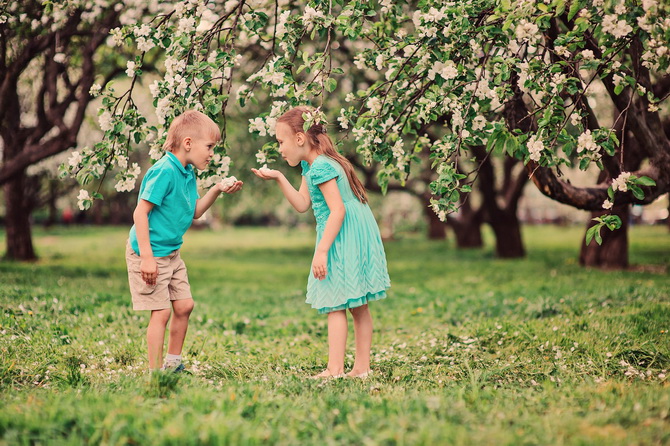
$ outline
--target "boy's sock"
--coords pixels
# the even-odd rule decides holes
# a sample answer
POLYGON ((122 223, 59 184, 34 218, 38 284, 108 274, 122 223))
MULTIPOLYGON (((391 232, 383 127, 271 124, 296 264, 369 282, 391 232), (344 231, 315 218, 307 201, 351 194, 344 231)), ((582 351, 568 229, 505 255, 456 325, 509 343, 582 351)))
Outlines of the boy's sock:
POLYGON ((167 365, 172 366, 176 366, 180 364, 182 359, 181 355, 176 355, 168 353, 165 359, 166 366, 167 365))

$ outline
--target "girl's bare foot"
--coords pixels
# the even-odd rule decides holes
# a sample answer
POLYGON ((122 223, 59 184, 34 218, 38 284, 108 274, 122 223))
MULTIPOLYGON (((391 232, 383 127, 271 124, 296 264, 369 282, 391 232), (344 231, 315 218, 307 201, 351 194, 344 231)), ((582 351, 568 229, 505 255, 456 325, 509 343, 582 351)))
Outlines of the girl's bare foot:
POLYGON ((358 378, 363 379, 367 378, 372 375, 373 371, 369 369, 368 370, 361 372, 354 370, 353 370, 346 374, 347 379, 348 378, 358 378))
POLYGON ((342 378, 346 375, 343 372, 339 373, 332 373, 328 368, 320 373, 311 377, 311 379, 328 379, 332 378, 334 379, 338 378, 342 378))

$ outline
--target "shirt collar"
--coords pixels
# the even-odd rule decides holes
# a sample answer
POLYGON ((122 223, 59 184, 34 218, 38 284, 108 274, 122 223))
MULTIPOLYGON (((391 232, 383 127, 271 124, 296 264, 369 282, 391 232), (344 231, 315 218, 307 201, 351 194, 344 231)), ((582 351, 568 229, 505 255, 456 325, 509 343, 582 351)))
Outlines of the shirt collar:
POLYGON ((186 165, 188 166, 184 167, 178 158, 171 152, 166 152, 166 156, 167 156, 169 161, 177 167, 184 176, 189 176, 193 169, 191 165, 186 165))

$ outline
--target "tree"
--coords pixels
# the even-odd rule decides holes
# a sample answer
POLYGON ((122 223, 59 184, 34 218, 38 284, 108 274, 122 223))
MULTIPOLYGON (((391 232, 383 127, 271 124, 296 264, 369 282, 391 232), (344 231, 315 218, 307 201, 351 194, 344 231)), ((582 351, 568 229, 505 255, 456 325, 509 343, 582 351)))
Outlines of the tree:
POLYGON ((27 0, 19 2, 9 2, 0 13, 0 137, 2 141, 2 163, 0 167, 0 185, 4 186, 6 205, 6 258, 28 261, 36 257, 33 249, 30 225, 31 201, 25 192, 33 181, 26 175, 27 168, 47 158, 76 146, 78 134, 85 120, 87 107, 92 98, 89 93, 98 75, 105 84, 123 71, 116 61, 125 58, 109 51, 105 44, 111 30, 121 24, 149 12, 141 3, 111 1, 71 0, 59 2, 27 0))
MULTIPOLYGON (((365 163, 379 165, 377 180, 384 191, 392 179, 405 186, 424 149, 429 155, 434 178, 430 185, 432 207, 442 221, 457 208, 477 175, 486 175, 484 160, 494 152, 522 161, 532 182, 548 197, 581 209, 595 210, 634 203, 645 204, 670 190, 670 144, 663 130, 665 92, 658 95, 667 79, 670 5, 652 0, 626 3, 576 0, 547 2, 474 0, 449 3, 425 0, 416 5, 381 0, 376 10, 368 2, 312 1, 303 10, 292 4, 282 8, 277 2, 230 2, 202 7, 193 1, 154 21, 148 37, 163 44, 167 55, 165 77, 154 86, 157 114, 163 123, 185 108, 200 107, 212 116, 225 115, 234 83, 238 102, 243 106, 262 93, 275 100, 269 110, 250 122, 250 132, 263 136, 272 135, 275 119, 288 107, 309 102, 320 107, 308 117, 308 123, 325 120, 325 111, 340 107, 338 123, 357 142, 357 151, 365 163), (604 173, 603 182, 590 187, 577 187, 561 178, 561 166, 594 166, 604 173), (352 63, 374 81, 361 87, 349 86, 337 58, 342 54, 355 54, 352 63), (604 125, 588 100, 602 87, 617 114, 613 125, 604 125), (625 151, 638 150, 642 168, 630 170, 620 161, 625 151), (257 67, 253 76, 235 79, 236 61, 257 67), (333 105, 325 98, 338 89, 352 91, 344 96, 348 106, 333 105), (461 159, 479 160, 481 167, 467 175, 458 168, 461 159), (240 44, 257 43, 258 52, 240 53, 240 44), (640 142, 638 149, 623 144, 628 133, 640 142), (440 140, 431 141, 424 133, 439 127, 440 140)), ((119 113, 119 104, 129 97, 106 91, 105 140, 78 169, 93 165, 112 166, 116 147, 129 148, 130 134, 138 142, 151 134, 155 155, 159 155, 165 127, 148 128, 131 103, 119 113)), ((621 219, 611 213, 598 218, 586 238, 602 242, 601 228, 619 228, 621 219)), ((267 144, 257 156, 261 164, 272 160, 277 151, 273 144, 267 144)), ((138 39, 139 26, 128 26, 118 32, 126 39, 138 39)), ((138 77, 142 56, 138 55, 132 65, 133 76, 138 77)), ((505 215, 496 212, 490 219, 503 224, 505 215)), ((221 176, 211 171, 202 177, 214 181, 221 176)))

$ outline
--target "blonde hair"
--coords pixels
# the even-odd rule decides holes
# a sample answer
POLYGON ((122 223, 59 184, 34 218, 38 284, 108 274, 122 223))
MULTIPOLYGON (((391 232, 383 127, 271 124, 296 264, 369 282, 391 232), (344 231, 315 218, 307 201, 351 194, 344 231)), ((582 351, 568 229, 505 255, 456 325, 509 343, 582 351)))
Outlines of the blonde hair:
POLYGON ((220 129, 214 121, 202 112, 195 110, 188 110, 173 119, 168 130, 165 142, 162 148, 166 151, 174 152, 179 148, 181 143, 185 138, 189 137, 194 139, 198 138, 210 137, 215 141, 219 141, 221 137, 220 129))
POLYGON ((350 185, 356 197, 363 203, 368 203, 367 194, 365 188, 360 180, 356 176, 353 166, 349 160, 335 150, 333 143, 327 133, 326 125, 320 123, 314 124, 305 132, 303 126, 306 120, 301 116, 305 113, 309 113, 313 110, 306 106, 299 106, 289 110, 277 119, 277 123, 282 122, 288 125, 294 133, 304 133, 308 139, 312 147, 320 154, 326 155, 340 164, 346 173, 350 185))

